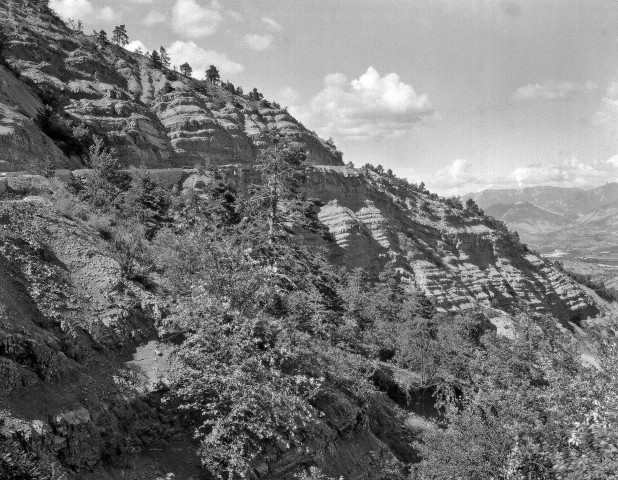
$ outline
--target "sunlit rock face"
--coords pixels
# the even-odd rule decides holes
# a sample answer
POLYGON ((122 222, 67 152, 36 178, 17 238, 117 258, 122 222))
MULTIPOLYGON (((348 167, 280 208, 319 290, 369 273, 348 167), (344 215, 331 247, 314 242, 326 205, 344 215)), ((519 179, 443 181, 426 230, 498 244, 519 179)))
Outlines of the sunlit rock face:
POLYGON ((307 189, 310 195, 320 198, 324 204, 319 213, 320 220, 327 225, 336 243, 331 249, 331 257, 336 263, 378 270, 391 261, 409 279, 410 287, 422 290, 440 310, 455 311, 490 305, 507 310, 526 305, 539 312, 552 313, 564 320, 578 320, 595 314, 597 310, 581 287, 551 264, 530 251, 510 232, 487 218, 448 204, 399 180, 369 171, 361 171, 340 167, 317 167, 309 178, 307 189))
POLYGON ((188 78, 171 70, 155 68, 150 59, 110 43, 101 44, 93 37, 71 31, 60 21, 27 0, 0 3, 0 22, 10 34, 2 53, 14 73, 1 69, 0 74, 0 103, 3 107, 0 141, 7 146, 0 154, 3 170, 21 170, 27 157, 49 149, 49 156, 57 166, 70 167, 80 162, 78 158, 67 159, 44 138, 28 120, 34 120, 44 102, 65 113, 73 124, 81 124, 95 134, 104 138, 107 145, 115 149, 125 165, 142 165, 153 168, 193 165, 197 163, 220 165, 236 163, 252 164, 261 150, 272 146, 265 130, 277 127, 284 138, 304 143, 310 164, 342 165, 341 155, 334 147, 311 132, 277 105, 230 93, 220 86, 188 78))

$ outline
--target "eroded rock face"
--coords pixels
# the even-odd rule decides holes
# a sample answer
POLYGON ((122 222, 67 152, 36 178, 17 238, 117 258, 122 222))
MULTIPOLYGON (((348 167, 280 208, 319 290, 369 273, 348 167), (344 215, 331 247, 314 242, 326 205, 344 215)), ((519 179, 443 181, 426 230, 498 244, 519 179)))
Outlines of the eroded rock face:
POLYGON ((75 162, 70 161, 39 128, 32 120, 42 106, 40 100, 36 97, 10 72, 4 67, 0 65, 0 171, 25 170, 31 163, 49 160, 57 166, 63 168, 77 166, 75 162))
POLYGON ((361 172, 343 167, 316 167, 306 187, 310 195, 319 197, 325 204, 319 215, 320 220, 328 226, 336 241, 337 246, 331 248, 332 259, 337 263, 379 270, 387 261, 394 261, 415 288, 421 289, 441 311, 456 311, 490 304, 506 309, 525 304, 540 312, 549 312, 564 320, 579 320, 595 314, 597 310, 581 287, 549 263, 531 252, 507 231, 485 218, 462 209, 451 207, 397 180, 378 175, 373 172, 361 172))
MULTIPOLYGON (((334 147, 307 130, 284 110, 264 101, 254 101, 244 96, 232 94, 221 87, 190 79, 170 70, 154 68, 149 59, 109 43, 101 44, 92 37, 71 31, 42 8, 24 0, 0 3, 0 25, 10 33, 2 53, 21 76, 21 80, 5 80, 11 76, 0 70, 0 106, 5 98, 20 98, 23 105, 18 124, 8 127, 9 120, 17 122, 15 112, 0 111, 0 118, 5 117, 6 135, 0 129, 0 142, 6 136, 18 139, 12 147, 17 153, 12 162, 0 166, 4 170, 22 170, 25 155, 20 152, 31 150, 35 155, 43 152, 44 142, 26 118, 33 119, 43 103, 31 92, 42 91, 45 101, 58 103, 76 124, 83 124, 95 134, 104 137, 108 145, 116 149, 121 160, 128 165, 144 165, 151 168, 190 165, 201 163, 220 165, 236 163, 252 164, 260 150, 271 146, 264 131, 276 126, 287 139, 302 142, 308 151, 308 161, 313 164, 342 165, 341 155, 334 147)), ((68 161, 56 149, 52 154, 60 167, 68 161)))

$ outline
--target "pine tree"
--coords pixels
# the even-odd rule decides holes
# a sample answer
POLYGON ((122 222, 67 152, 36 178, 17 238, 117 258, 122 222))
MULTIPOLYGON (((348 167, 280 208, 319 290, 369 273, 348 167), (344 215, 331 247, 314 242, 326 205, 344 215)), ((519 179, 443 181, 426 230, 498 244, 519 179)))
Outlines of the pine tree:
POLYGON ((162 45, 159 51, 160 60, 163 67, 168 68, 170 67, 170 58, 165 49, 162 45))
POLYGON ((151 60, 155 68, 161 68, 162 66, 161 58, 160 57, 159 53, 155 50, 153 50, 151 54, 151 60))
POLYGON ((118 45, 123 46, 127 45, 129 42, 127 31, 125 25, 119 25, 114 28, 112 39, 112 42, 118 45))
POLYGON ((206 72, 206 76, 207 80, 211 82, 212 84, 216 84, 219 80, 220 79, 220 75, 218 70, 214 65, 210 65, 209 69, 206 72))
POLYGON ((107 34, 103 29, 98 32, 96 32, 96 34, 97 38, 100 43, 107 43, 108 40, 107 35, 107 34))
POLYGON ((191 77, 192 73, 192 67, 186 62, 180 66, 180 73, 187 77, 191 77))

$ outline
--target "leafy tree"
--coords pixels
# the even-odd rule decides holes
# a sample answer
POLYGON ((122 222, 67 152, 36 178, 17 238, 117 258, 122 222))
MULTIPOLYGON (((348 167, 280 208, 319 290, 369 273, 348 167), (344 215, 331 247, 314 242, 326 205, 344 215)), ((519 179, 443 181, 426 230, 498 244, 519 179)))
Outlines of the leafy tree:
POLYGON ((129 181, 127 174, 122 171, 120 162, 113 151, 105 147, 102 138, 96 137, 93 144, 90 148, 86 163, 92 170, 87 176, 84 187, 82 191, 82 197, 95 207, 105 211, 115 208, 120 193, 128 187, 129 181))
POLYGON ((144 226, 145 230, 144 237, 151 239, 165 221, 170 200, 168 192, 154 179, 146 169, 141 168, 130 170, 131 183, 128 189, 122 193, 122 208, 121 215, 127 219, 135 221, 144 226))
POLYGON ((76 20, 69 18, 68 17, 67 22, 67 23, 69 27, 72 31, 81 33, 82 31, 83 33, 83 24, 81 20, 76 20))
POLYGON ((162 92, 165 94, 172 92, 174 90, 170 83, 168 82, 166 82, 163 87, 162 92))
POLYGON ((471 198, 469 198, 466 202, 465 207, 468 211, 476 215, 482 215, 483 211, 479 208, 478 204, 471 198))
POLYGON ((170 68, 170 58, 165 49, 163 46, 161 46, 159 52, 160 61, 162 66, 166 68, 170 68))
POLYGON ((151 60, 154 67, 158 69, 162 68, 163 65, 159 54, 156 50, 153 50, 151 54, 151 60))
POLYGON ((262 173, 263 185, 256 188, 247 205, 251 209, 250 213, 257 215, 264 215, 264 219, 268 225, 268 244, 272 249, 278 235, 284 228, 286 223, 293 223, 297 218, 297 212, 291 208, 290 202, 297 198, 297 188, 304 179, 306 154, 300 145, 287 143, 280 145, 282 135, 276 129, 266 133, 273 143, 273 147, 264 151, 259 155, 257 169, 262 173))
POLYGON ((242 87, 238 86, 236 89, 236 95, 241 96, 244 94, 242 87))
POLYGON ((104 44, 108 42, 107 34, 102 28, 99 32, 95 32, 97 39, 100 43, 104 44))
POLYGON ((417 469, 415 478, 426 479, 472 478, 485 479, 523 479, 534 478, 551 480, 584 478, 598 480, 616 476, 618 469, 616 399, 618 395, 618 385, 615 378, 616 350, 612 347, 606 359, 606 371, 588 370, 578 362, 578 353, 571 344, 571 340, 560 330, 555 319, 548 316, 533 316, 523 313, 516 318, 513 338, 509 339, 489 333, 481 337, 482 347, 467 362, 469 379, 458 386, 462 394, 445 396, 444 402, 448 424, 446 431, 437 429, 426 434, 421 448, 424 459, 417 469))
POLYGON ((186 77, 191 77, 192 73, 192 67, 186 62, 180 66, 180 73, 186 77))
POLYGON ((236 92, 236 88, 232 82, 226 81, 227 82, 222 82, 222 87, 227 91, 233 94, 237 93, 236 92))
POLYGON ((115 27, 113 31, 112 42, 118 45, 123 46, 127 45, 129 43, 129 39, 125 25, 120 25, 115 27))
POLYGON ((220 77, 219 71, 218 70, 214 65, 210 65, 207 71, 206 72, 206 77, 209 82, 213 84, 215 84, 219 81, 220 77))
POLYGON ((252 91, 248 94, 249 99, 251 100, 258 101, 262 99, 263 99, 263 95, 260 93, 256 87, 254 87, 252 91))

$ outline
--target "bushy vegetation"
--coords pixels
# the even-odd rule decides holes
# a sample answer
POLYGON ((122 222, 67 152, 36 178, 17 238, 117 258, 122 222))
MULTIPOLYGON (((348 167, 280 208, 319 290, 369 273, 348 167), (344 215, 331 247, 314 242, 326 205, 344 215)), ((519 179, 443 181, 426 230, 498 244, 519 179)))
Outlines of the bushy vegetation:
MULTIPOLYGON (((379 275, 362 270, 337 270, 326 261, 323 252, 302 242, 302 231, 311 231, 328 240, 327 231, 316 216, 316 202, 300 194, 305 177, 305 153, 299 145, 284 142, 272 131, 273 147, 259 156, 258 167, 263 180, 241 192, 214 169, 202 169, 207 180, 193 189, 166 191, 144 170, 124 172, 113 153, 96 138, 87 157, 93 171, 81 178, 71 177, 64 193, 56 192, 54 200, 68 209, 67 195, 75 200, 67 213, 87 222, 100 233, 119 262, 127 279, 160 289, 175 299, 173 311, 159 324, 159 335, 177 345, 169 402, 179 405, 200 444, 199 452, 204 467, 214 478, 237 479, 246 476, 257 463, 272 460, 272 452, 298 447, 326 429, 318 400, 324 389, 335 388, 366 409, 380 388, 403 407, 413 409, 418 392, 432 392, 437 402, 435 425, 418 440, 421 462, 414 465, 383 460, 384 478, 433 479, 598 479, 615 477, 618 457, 616 415, 618 364, 614 348, 608 345, 601 357, 604 371, 582 367, 575 343, 553 317, 523 312, 515 320, 511 338, 498 337, 482 311, 458 315, 438 313, 428 298, 407 283, 408 274, 389 262, 379 275)), ((298 478, 329 478, 318 469, 309 469, 298 478)))
POLYGON ((606 286, 602 279, 593 277, 593 275, 581 273, 566 269, 564 267, 559 261, 554 264, 575 281, 592 289, 602 298, 607 301, 612 302, 618 301, 618 290, 606 286))
POLYGON ((15 440, 0 437, 0 477, 4 480, 61 480, 63 477, 58 467, 48 459, 42 458, 33 452, 26 450, 15 440))

